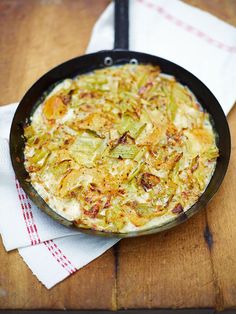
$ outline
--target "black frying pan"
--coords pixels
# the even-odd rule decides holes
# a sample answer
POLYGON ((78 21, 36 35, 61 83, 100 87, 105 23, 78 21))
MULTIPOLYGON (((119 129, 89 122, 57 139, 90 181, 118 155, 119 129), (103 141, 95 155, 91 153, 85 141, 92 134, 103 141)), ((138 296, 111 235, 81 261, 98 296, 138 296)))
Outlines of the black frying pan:
POLYGON ((226 118, 220 105, 217 100, 208 88, 195 76, 183 68, 174 63, 156 56, 133 51, 128 51, 128 0, 115 0, 115 44, 113 50, 100 51, 96 53, 86 55, 72 59, 56 67, 48 72, 37 81, 27 92, 21 101, 16 111, 12 124, 10 134, 10 151, 12 163, 16 176, 24 190, 32 201, 42 210, 54 219, 67 226, 74 227, 73 223, 62 217, 51 209, 38 194, 27 179, 29 177, 24 166, 24 146, 23 127, 39 104, 43 101, 45 97, 56 84, 66 78, 72 78, 77 75, 108 66, 129 63, 137 63, 159 65, 163 73, 174 75, 180 83, 187 86, 193 92, 204 109, 211 115, 213 124, 217 135, 217 145, 219 149, 220 155, 218 159, 215 171, 207 188, 198 200, 188 211, 177 216, 174 220, 163 225, 142 231, 132 232, 124 234, 108 233, 87 229, 78 228, 79 231, 96 235, 127 237, 143 235, 154 233, 171 228, 186 220, 199 210, 204 207, 216 192, 221 184, 226 172, 228 166, 230 155, 230 136, 228 124, 226 118))

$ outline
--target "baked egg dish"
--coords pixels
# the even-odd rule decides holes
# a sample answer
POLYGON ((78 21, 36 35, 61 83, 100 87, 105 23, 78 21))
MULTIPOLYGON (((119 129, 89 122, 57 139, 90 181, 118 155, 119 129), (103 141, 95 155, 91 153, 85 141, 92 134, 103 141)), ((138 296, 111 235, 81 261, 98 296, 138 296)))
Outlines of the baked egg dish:
POLYGON ((213 174, 219 153, 216 143, 216 136, 208 114, 201 106, 189 89, 178 82, 174 77, 163 74, 158 66, 150 65, 127 65, 109 67, 78 76, 73 79, 66 79, 56 85, 34 112, 24 129, 25 145, 24 153, 25 159, 24 164, 33 187, 49 206, 53 210, 79 227, 107 232, 124 233, 156 227, 171 221, 194 205, 205 190, 213 174))

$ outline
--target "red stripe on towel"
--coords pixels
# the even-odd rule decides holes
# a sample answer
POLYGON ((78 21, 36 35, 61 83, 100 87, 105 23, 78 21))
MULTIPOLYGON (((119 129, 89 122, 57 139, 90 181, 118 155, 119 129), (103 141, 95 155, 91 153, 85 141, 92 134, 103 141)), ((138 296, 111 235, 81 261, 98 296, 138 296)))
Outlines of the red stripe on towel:
MULTIPOLYGON (((32 246, 33 245, 41 243, 41 241, 39 235, 37 226, 34 220, 33 212, 32 211, 30 201, 28 197, 20 186, 18 181, 16 178, 16 187, 19 199, 21 203, 21 205, 23 216, 26 226, 27 231, 29 235, 31 242, 32 246)), ((62 268, 66 269, 69 274, 73 274, 77 269, 72 263, 65 255, 55 242, 53 240, 49 240, 43 242, 45 246, 46 246, 48 250, 55 259, 61 266, 62 268)))
POLYGON ((57 245, 53 240, 47 240, 49 241, 45 241, 44 243, 49 251, 58 263, 65 269, 66 269, 69 274, 73 274, 76 270, 77 272, 77 268, 73 266, 72 265, 71 261, 64 255, 57 245))
POLYGON ((168 12, 164 7, 154 4, 151 2, 147 0, 136 0, 139 2, 144 5, 148 8, 154 10, 160 14, 161 15, 167 20, 179 27, 192 34, 198 37, 212 45, 218 48, 226 51, 232 53, 236 53, 236 46, 230 46, 211 37, 207 34, 193 26, 173 15, 168 12))
POLYGON ((38 233, 37 228, 34 221, 33 216, 31 209, 31 204, 29 203, 29 199, 27 199, 26 195, 22 188, 21 188, 19 183, 17 179, 15 179, 16 187, 18 195, 21 205, 22 212, 24 220, 26 225, 26 229, 28 233, 31 243, 31 245, 35 245, 41 243, 40 238, 38 233))
POLYGON ((56 243, 52 240, 51 240, 55 248, 56 249, 57 249, 60 254, 61 258, 63 258, 65 262, 69 264, 68 266, 71 268, 72 272, 73 272, 77 271, 77 268, 76 267, 72 265, 71 261, 63 254, 61 250, 56 243))

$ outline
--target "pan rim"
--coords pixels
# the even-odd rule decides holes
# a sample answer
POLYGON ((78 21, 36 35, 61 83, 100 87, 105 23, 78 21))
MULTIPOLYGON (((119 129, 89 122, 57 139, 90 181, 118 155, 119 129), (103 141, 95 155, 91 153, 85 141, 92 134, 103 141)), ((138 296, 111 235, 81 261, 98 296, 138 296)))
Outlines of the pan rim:
MULTIPOLYGON (((231 143, 229 127, 224 113, 217 99, 205 84, 193 74, 177 64, 173 62, 160 57, 140 52, 128 51, 121 49, 117 49, 115 50, 104 50, 94 53, 84 55, 68 60, 57 66, 51 69, 38 79, 27 91, 20 102, 17 108, 12 121, 10 132, 10 139, 9 143, 11 160, 16 177, 27 195, 36 206, 41 210, 47 213, 53 219, 58 221, 63 224, 80 232, 96 235, 110 237, 116 237, 121 238, 141 236, 160 232, 174 227, 187 220, 206 205, 216 193, 220 186, 226 174, 230 158, 231 147, 231 143), (33 197, 25 183, 25 179, 20 176, 17 168, 20 164, 16 162, 14 146, 14 128, 16 128, 17 116, 22 109, 22 107, 27 100, 28 95, 43 81, 52 73, 63 67, 65 67, 72 63, 72 64, 78 60, 82 61, 86 58, 102 57, 116 54, 126 57, 129 56, 141 56, 148 59, 152 58, 168 64, 186 73, 194 79, 207 91, 208 95, 212 98, 216 105, 218 112, 225 120, 221 122, 224 124, 225 132, 224 136, 228 145, 221 173, 211 192, 205 200, 204 196, 213 179, 216 169, 214 172, 209 183, 204 191, 195 204, 192 205, 188 210, 159 226, 154 226, 148 229, 123 233, 105 232, 91 229, 87 229, 79 227, 75 227, 72 222, 66 219, 49 207, 47 203, 43 201, 51 212, 49 212, 35 203, 35 197, 43 200, 41 196, 33 189, 36 193, 33 197)), ((36 105, 36 103, 31 103, 31 115, 36 105)), ((123 62, 122 58, 117 61, 119 62, 123 62)), ((66 78, 65 75, 62 80, 66 78)), ((84 71, 85 73, 90 71, 84 71)), ((216 166, 217 168, 218 159, 216 166)))

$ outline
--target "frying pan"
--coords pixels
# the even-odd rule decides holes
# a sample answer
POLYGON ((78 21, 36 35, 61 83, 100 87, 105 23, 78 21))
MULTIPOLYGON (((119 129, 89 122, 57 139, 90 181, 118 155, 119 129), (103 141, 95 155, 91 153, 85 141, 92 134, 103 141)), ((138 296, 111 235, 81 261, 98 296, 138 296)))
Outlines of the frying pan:
POLYGON ((12 163, 16 176, 22 187, 29 197, 41 210, 45 212, 54 219, 67 226, 89 234, 97 235, 123 237, 131 237, 156 233, 173 227, 188 219, 199 210, 204 207, 217 191, 221 184, 227 170, 230 156, 230 150, 231 144, 228 123, 221 107, 217 100, 208 88, 196 77, 188 71, 176 64, 165 59, 155 56, 147 54, 128 50, 129 35, 128 2, 127 0, 115 0, 115 41, 113 50, 106 50, 74 58, 54 68, 41 77, 26 93, 20 103, 15 113, 12 124, 10 134, 10 152, 12 163), (150 229, 121 234, 117 233, 111 233, 75 227, 72 221, 65 219, 50 208, 40 196, 29 182, 29 176, 24 166, 24 150, 25 144, 23 127, 29 120, 34 111, 56 84, 66 78, 72 78, 80 74, 113 65, 120 65, 126 63, 135 63, 159 65, 162 71, 167 74, 175 76, 180 83, 187 86, 191 90, 205 110, 210 114, 213 126, 217 135, 216 140, 220 155, 217 162, 215 171, 205 191, 194 205, 188 210, 178 215, 175 219, 164 224, 150 229))

